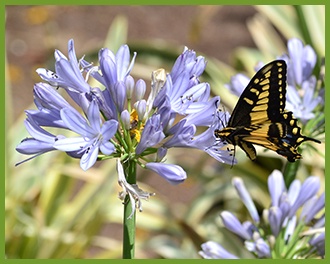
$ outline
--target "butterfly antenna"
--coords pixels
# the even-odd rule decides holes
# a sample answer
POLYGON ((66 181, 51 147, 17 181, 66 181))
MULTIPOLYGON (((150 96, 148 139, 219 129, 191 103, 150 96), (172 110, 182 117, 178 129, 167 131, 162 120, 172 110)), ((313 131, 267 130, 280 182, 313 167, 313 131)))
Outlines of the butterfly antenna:
MULTIPOLYGON (((225 119, 225 123, 223 122, 222 117, 221 119, 219 113, 217 116, 219 121, 220 121, 222 127, 224 128, 225 126, 226 121, 225 119)), ((222 112, 225 113, 224 110, 224 105, 223 107, 222 105, 223 109, 222 111, 220 108, 217 108, 218 113, 222 112)), ((224 115, 226 120, 226 115, 224 113, 224 115)))

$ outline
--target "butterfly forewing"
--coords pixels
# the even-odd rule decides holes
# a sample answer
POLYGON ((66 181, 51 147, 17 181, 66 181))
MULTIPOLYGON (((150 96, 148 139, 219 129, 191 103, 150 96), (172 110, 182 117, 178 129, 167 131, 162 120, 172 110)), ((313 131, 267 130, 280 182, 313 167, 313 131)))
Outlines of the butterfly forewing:
POLYGON ((228 123, 228 126, 232 127, 241 126, 249 126, 252 124, 275 120, 280 113, 284 111, 285 103, 285 97, 286 91, 285 87, 286 83, 286 65, 284 60, 278 60, 268 64, 258 71, 254 77, 251 80, 241 95, 228 123))

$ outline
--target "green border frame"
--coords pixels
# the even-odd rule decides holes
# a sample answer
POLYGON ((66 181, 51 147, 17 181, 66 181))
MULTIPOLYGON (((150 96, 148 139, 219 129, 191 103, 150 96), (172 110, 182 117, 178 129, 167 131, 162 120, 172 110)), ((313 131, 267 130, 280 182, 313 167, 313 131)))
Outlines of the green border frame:
MULTIPOLYGON (((32 0, 23 3, 26 5, 221 5, 246 5, 246 1, 240 0, 236 0, 232 1, 228 0, 205 0, 203 1, 199 0, 195 0, 187 2, 186 0, 160 0, 156 1, 152 0, 142 0, 138 1, 134 0, 97 0, 93 1, 87 0, 74 1, 72 0, 66 1, 62 0, 56 1, 45 0, 47 1, 37 0, 32 0)), ((282 0, 278 1, 269 1, 255 0, 249 5, 258 5, 273 4, 278 5, 283 4, 287 5, 290 4, 294 5, 299 4, 326 5, 326 1, 317 0, 313 1, 286 1, 282 0)), ((4 5, 22 5, 22 1, 14 0, 4 0, 4 5)))
MULTIPOLYGON (((240 5, 246 5, 246 1, 227 1, 229 0, 221 1, 214 0, 194 1, 189 2, 177 0, 160 0, 156 1, 146 0, 135 1, 131 0, 113 0, 109 1, 103 0, 85 1, 87 0, 73 1, 74 0, 46 1, 36 0, 23 2, 11 0, 13 1, 4 0, 1 5, 1 13, 3 20, 3 25, 1 28, 1 35, 3 36, 3 40, 1 43, 2 57, 5 58, 6 47, 5 38, 5 24, 6 20, 5 7, 7 5, 85 5, 163 5, 240 5)), ((4 65, 5 60, 4 59, 1 68, 2 72, 1 81, 3 85, 2 89, 1 104, 3 111, 1 116, 2 130, 1 128, 2 148, 2 153, 6 154, 6 144, 5 140, 6 130, 5 94, 5 69, 4 65)), ((259 5, 270 4, 311 4, 326 5, 326 25, 329 25, 329 18, 327 15, 329 12, 325 1, 267 1, 268 2, 257 0, 249 4, 259 5)), ((2 252, 0 258, 6 262, 17 263, 34 263, 44 261, 42 260, 29 259, 19 260, 5 259, 4 229, 2 227, 1 236, 2 252)), ((145 260, 135 259, 134 262, 145 263, 171 263, 178 260, 160 259, 162 260, 152 259, 145 260)), ((53 259, 45 261, 56 263, 64 261, 70 263, 80 261, 89 262, 87 263, 101 262, 105 263, 110 260, 86 260, 56 260, 53 259)), ((209 260, 193 259, 191 260, 180 260, 180 263, 205 263, 217 261, 217 260, 209 260)), ((6 160, 3 157, 2 162, 3 175, 5 175, 6 160)), ((4 200, 5 189, 4 176, 3 178, 2 186, 3 200, 4 200)), ((122 263, 125 261, 132 261, 130 260, 111 260, 112 263, 122 263)), ((4 227, 4 201, 2 213, 3 215, 1 223, 3 227, 4 227)), ((329 234, 326 238, 326 248, 330 243, 329 234)), ((326 198, 326 207, 329 207, 329 194, 326 198)), ((326 91, 326 102, 329 99, 330 93, 326 91)), ((304 260, 310 263, 323 260, 304 260)), ((244 262, 251 263, 256 260, 243 260, 244 262)), ((330 113, 326 119, 327 124, 330 120, 330 113)), ((326 159, 329 152, 326 144, 326 159)), ((327 165, 326 164, 325 172, 325 176, 328 171, 327 165)), ((327 105, 325 107, 325 112, 329 111, 327 105)), ((326 32, 326 42, 329 35, 326 32)), ((326 79, 326 84, 329 85, 329 80, 326 79)), ((220 260, 219 261, 226 262, 231 260, 220 260)), ((326 186, 330 184, 326 181, 326 186)), ((326 47, 326 53, 329 48, 326 47)), ((328 227, 329 220, 326 223, 328 227)), ((267 262, 272 260, 263 260, 267 262)))

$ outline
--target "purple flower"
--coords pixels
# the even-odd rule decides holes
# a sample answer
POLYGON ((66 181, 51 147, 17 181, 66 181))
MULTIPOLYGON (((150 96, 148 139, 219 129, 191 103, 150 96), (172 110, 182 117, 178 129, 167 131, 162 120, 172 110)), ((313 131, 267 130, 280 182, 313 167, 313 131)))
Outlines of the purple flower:
MULTIPOLYGON (((324 191, 320 196, 316 195, 320 186, 319 179, 314 176, 308 177, 302 184, 297 180, 293 181, 288 190, 285 188, 283 176, 279 171, 275 170, 268 178, 268 186, 272 201, 269 209, 265 208, 263 213, 265 222, 260 226, 258 217, 253 217, 255 208, 250 196, 247 192, 242 181, 238 178, 233 178, 233 185, 254 219, 254 223, 247 221, 242 224, 233 214, 227 211, 223 211, 220 215, 224 225, 227 229, 241 237, 247 250, 253 253, 259 258, 269 258, 273 256, 283 257, 292 256, 296 258, 305 252, 313 250, 319 254, 319 256, 324 256, 324 235, 321 234, 324 230, 325 218, 324 214, 314 226, 309 226, 311 220, 320 212, 324 211, 325 201, 324 191), (297 211, 302 207, 299 219, 297 216, 297 211), (301 230, 308 230, 303 232, 301 230)), ((206 258, 223 258, 221 255, 211 254, 203 249, 202 256, 206 258)))
POLYGON ((283 222, 283 218, 282 211, 279 207, 274 206, 269 209, 268 219, 272 233, 275 237, 278 236, 279 233, 282 227, 283 222))
MULTIPOLYGON (((115 54, 105 47, 98 52, 99 65, 91 63, 82 58, 78 60, 75 53, 73 39, 68 42, 68 58, 58 50, 55 51, 55 73, 45 69, 37 69, 39 76, 50 84, 40 83, 35 85, 34 90, 36 110, 27 110, 26 126, 32 137, 21 142, 17 148, 19 152, 36 156, 49 151, 56 150, 64 151, 72 157, 80 159, 80 165, 83 170, 87 170, 95 164, 96 160, 122 157, 121 162, 133 162, 157 173, 171 183, 176 184, 185 180, 187 176, 183 169, 178 165, 162 163, 169 148, 180 147, 197 148, 207 153, 221 162, 226 162, 231 164, 235 162, 228 151, 220 150, 226 143, 216 141, 213 131, 223 124, 218 120, 224 116, 217 109, 220 99, 219 97, 210 98, 210 85, 205 82, 201 83, 199 78, 205 69, 206 63, 204 57, 196 56, 195 52, 186 48, 178 58, 169 74, 162 69, 152 72, 151 89, 148 98, 144 98, 147 93, 147 83, 141 79, 136 82, 130 74, 135 62, 136 52, 131 59, 130 51, 128 45, 122 45, 115 54), (65 100, 58 92, 62 87, 72 100, 74 105, 65 100), (46 130, 53 127, 60 128, 64 136, 51 134, 46 130), (95 80, 92 88, 88 83, 89 79, 95 80), (73 132, 77 135, 67 134, 66 130, 73 132), (200 127, 204 132, 197 134, 200 127)), ((130 185, 121 179, 120 183, 125 193, 135 200, 140 193, 137 186, 130 185)))
POLYGON ((64 151, 79 151, 82 155, 80 164, 82 169, 86 170, 93 166, 97 159, 100 150, 103 154, 108 155, 112 154, 115 150, 114 145, 109 140, 113 137, 117 130, 118 124, 117 120, 109 120, 102 123, 99 113, 99 108, 95 101, 92 101, 88 110, 87 116, 87 120, 82 117, 75 109, 65 108, 61 110, 61 118, 68 128, 80 135, 80 137, 60 139, 54 143, 54 148, 64 151))
POLYGON ((250 234, 233 214, 227 211, 223 211, 220 215, 223 222, 226 228, 232 232, 238 235, 244 239, 247 240, 251 239, 251 234, 250 234))
MULTIPOLYGON (((147 100, 143 99, 146 92, 146 84, 144 80, 139 80, 135 83, 130 73, 134 65, 136 52, 130 60, 130 51, 127 45, 121 46, 116 54, 105 48, 99 51, 99 67, 83 59, 78 61, 75 53, 73 39, 68 42, 68 58, 59 51, 55 52, 55 73, 45 69, 37 69, 38 74, 53 86, 64 88, 69 95, 86 116, 87 120, 78 112, 76 106, 72 106, 49 85, 41 83, 35 85, 35 103, 39 110, 28 110, 27 115, 37 126, 56 127, 74 131, 79 137, 56 138, 56 143, 49 141, 53 145, 49 148, 65 151, 76 157, 81 158, 81 165, 83 169, 88 169, 94 164, 99 155, 124 155, 133 151, 138 159, 150 153, 155 153, 159 147, 163 150, 159 153, 166 153, 168 148, 177 147, 191 147, 200 149, 224 162, 230 162, 229 154, 224 151, 218 151, 213 133, 214 121, 216 117, 218 96, 210 100, 210 88, 208 83, 200 83, 199 78, 206 66, 205 58, 186 48, 176 61, 170 73, 166 76, 164 70, 156 70, 152 76, 151 92, 147 100), (91 88, 87 82, 88 78, 94 78, 101 86, 91 88), (196 136, 197 126, 203 126, 207 128, 202 134, 196 136), (172 124, 179 113, 184 117, 176 126, 172 124), (132 102, 132 95, 135 90, 136 102, 132 102), (123 145, 123 148, 116 149, 114 144, 123 145), (121 149, 124 153, 114 153, 121 149), (102 90, 102 85, 107 88, 102 90)), ((157 161, 165 155, 161 154, 156 157, 157 161)))
POLYGON ((323 192, 319 197, 315 196, 305 203, 302 209, 302 211, 300 217, 306 224, 310 223, 313 218, 314 218, 316 214, 324 208, 325 208, 325 193, 323 192))
POLYGON ((298 197, 297 198, 291 206, 291 208, 288 217, 292 217, 300 207, 304 204, 317 193, 320 187, 320 182, 318 177, 314 176, 309 176, 304 182, 299 191, 298 197))
MULTIPOLYGON (((111 92, 111 94, 115 93, 114 88, 115 88, 115 84, 121 81, 125 81, 126 78, 130 73, 134 65, 136 54, 135 52, 131 63, 130 60, 130 53, 128 45, 122 45, 119 49, 116 55, 110 50, 105 48, 100 50, 99 54, 100 68, 103 74, 103 82, 111 92)), ((96 72, 91 75, 99 74, 96 72)))
POLYGON ((280 199, 284 191, 286 190, 284 181, 283 176, 281 172, 277 170, 274 170, 268 178, 268 187, 272 202, 272 206, 278 206, 280 202, 280 199))
POLYGON ((202 251, 199 252, 200 255, 205 259, 238 259, 238 257, 230 253, 226 250, 219 244, 215 242, 211 241, 207 241, 209 242, 204 243, 201 245, 202 251))
POLYGON ((232 183, 236 190, 240 198, 248 210, 252 218, 255 223, 259 223, 260 220, 259 217, 257 210, 253 201, 244 184, 244 183, 241 178, 235 177, 234 177, 232 181, 232 183))
POLYGON ((37 83, 34 87, 34 101, 38 109, 39 110, 26 110, 26 114, 30 117, 29 119, 33 121, 40 126, 57 127, 66 128, 60 116, 60 110, 64 108, 71 108, 72 106, 61 96, 55 90, 52 86, 44 83, 37 83))
POLYGON ((155 172, 172 184, 177 184, 183 182, 186 178, 187 177, 186 173, 181 167, 177 165, 161 163, 157 162, 150 162, 145 165, 147 169, 149 169, 155 172))
POLYGON ((188 147, 192 141, 194 134, 195 136, 196 130, 196 126, 193 125, 185 126, 185 120, 182 120, 168 131, 171 135, 173 135, 169 140, 164 143, 164 147, 170 148, 171 147, 188 147))
POLYGON ((227 143, 216 139, 214 135, 214 130, 222 128, 222 122, 218 121, 229 119, 228 112, 223 112, 218 110, 218 106, 220 101, 220 97, 214 97, 206 103, 202 111, 188 115, 179 122, 167 132, 174 136, 163 145, 166 147, 171 147, 175 146, 178 147, 197 148, 207 153, 220 162, 230 164, 236 164, 236 159, 230 155, 232 154, 226 150, 222 150, 227 143), (208 127, 205 131, 196 135, 196 126, 208 127))
POLYGON ((185 72, 187 72, 189 76, 189 81, 193 77, 197 78, 202 74, 206 67, 206 62, 204 58, 205 57, 200 56, 196 57, 196 53, 194 51, 190 50, 186 47, 185 47, 183 52, 182 53, 177 59, 174 65, 170 74, 171 78, 172 78, 173 82, 176 82, 179 77, 185 72))
POLYGON ((202 110, 200 109, 205 107, 205 102, 209 101, 210 92, 210 88, 208 83, 199 83, 195 85, 191 86, 190 83, 189 73, 185 70, 174 82, 169 74, 167 77, 164 87, 165 91, 170 103, 172 112, 177 113, 183 115, 194 113, 202 110))
POLYGON ((209 83, 200 83, 199 77, 205 69, 206 65, 205 59, 201 56, 196 57, 196 53, 193 51, 185 48, 182 54, 178 58, 174 64, 171 73, 167 75, 164 87, 166 96, 168 97, 171 105, 171 112, 178 113, 184 115, 199 112, 205 106, 205 102, 209 101, 210 91, 209 83))
POLYGON ((142 100, 136 102, 134 105, 138 115, 138 120, 143 121, 146 113, 146 102, 143 98, 142 100))
POLYGON ((135 93, 137 102, 138 101, 143 99, 146 92, 146 85, 145 81, 144 81, 141 79, 136 82, 136 86, 135 93))
POLYGON ((281 58, 287 61, 287 70, 288 68, 287 79, 288 83, 287 92, 287 99, 286 108, 293 112, 294 116, 300 119, 304 123, 316 116, 313 111, 318 105, 322 104, 322 96, 316 94, 316 86, 317 82, 316 77, 312 75, 317 59, 315 51, 308 45, 304 46, 301 40, 293 38, 288 41, 288 56, 284 54, 281 58))
POLYGON ((268 244, 264 239, 259 237, 260 238, 254 239, 256 240, 252 242, 248 241, 245 241, 245 246, 249 251, 254 252, 257 254, 258 258, 270 258, 271 254, 270 248, 268 244))
POLYGON ((240 73, 231 77, 230 82, 231 83, 225 84, 225 87, 231 91, 234 94, 239 97, 247 86, 250 80, 246 75, 240 73))
POLYGON ((300 90, 297 90, 294 86, 288 85, 287 90, 287 101, 286 108, 294 113, 295 117, 299 118, 304 124, 309 120, 315 117, 313 111, 316 107, 322 103, 322 96, 314 96, 315 92, 316 84, 316 80, 315 76, 311 76, 310 78, 302 83, 300 90))
MULTIPOLYGON (((50 151, 55 150, 54 146, 53 146, 56 141, 62 137, 59 136, 57 137, 43 129, 39 126, 37 124, 34 120, 28 117, 24 122, 25 126, 32 138, 27 138, 21 141, 21 142, 16 148, 16 149, 19 153, 31 155, 32 154, 37 154, 31 158, 33 158, 37 156, 50 151)), ((28 159, 15 165, 17 165, 22 163, 25 161, 30 160, 28 159)))
MULTIPOLYGON (((114 56, 113 52, 108 49, 101 49, 99 53, 100 70, 102 71, 102 80, 98 78, 107 88, 107 90, 112 98, 114 103, 119 107, 119 111, 122 111, 122 106, 123 102, 126 97, 126 88, 124 84, 125 81, 133 67, 136 55, 134 52, 134 57, 130 63, 130 54, 128 45, 124 45, 119 48, 118 52, 114 56)), ((92 76, 98 75, 100 74, 96 72, 92 72, 92 76)))
POLYGON ((288 41, 288 51, 290 60, 288 68, 288 81, 289 85, 294 85, 296 84, 301 86, 303 82, 309 79, 315 66, 317 59, 316 54, 312 47, 308 45, 304 46, 302 41, 296 38, 293 38, 288 41))
POLYGON ((139 143, 136 148, 136 154, 140 154, 149 147, 155 146, 157 144, 163 139, 165 138, 165 135, 164 135, 160 117, 160 115, 154 115, 150 118, 149 118, 145 126, 139 143))
POLYGON ((59 51, 57 49, 55 52, 55 57, 56 61, 55 65, 56 73, 54 73, 46 69, 41 68, 37 69, 37 73, 41 76, 40 77, 54 86, 59 86, 68 90, 81 93, 89 93, 91 88, 87 83, 81 73, 75 52, 74 47, 74 43, 72 39, 68 43, 68 51, 69 59, 59 51))
POLYGON ((309 242, 311 246, 313 246, 317 251, 319 256, 322 256, 324 259, 325 253, 325 231, 324 231, 315 235, 311 238, 309 242))

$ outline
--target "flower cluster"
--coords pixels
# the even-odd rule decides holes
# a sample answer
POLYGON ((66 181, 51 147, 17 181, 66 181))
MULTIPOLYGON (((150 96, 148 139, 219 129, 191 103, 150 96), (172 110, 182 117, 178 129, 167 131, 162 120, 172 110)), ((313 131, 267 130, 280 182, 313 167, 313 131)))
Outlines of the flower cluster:
MULTIPOLYGON (((26 110, 25 126, 32 137, 24 139, 15 149, 22 154, 33 155, 32 158, 50 151, 57 150, 63 151, 72 157, 80 159, 80 165, 83 170, 91 168, 97 160, 102 160, 112 158, 120 158, 121 163, 132 160, 144 168, 154 171, 171 183, 176 184, 186 180, 186 173, 180 166, 163 163, 168 149, 174 147, 184 147, 201 149, 221 162, 232 163, 232 158, 228 152, 219 150, 224 143, 216 142, 213 133, 214 129, 221 129, 219 119, 225 113, 219 112, 217 108, 220 102, 220 97, 210 98, 210 88, 208 83, 200 81, 200 77, 206 66, 206 62, 203 56, 196 56, 195 52, 186 48, 176 60, 170 73, 166 74, 164 69, 157 70, 152 73, 151 90, 146 98, 147 83, 141 79, 135 81, 130 74, 134 65, 136 53, 131 57, 128 45, 121 46, 116 54, 105 47, 99 51, 99 65, 95 66, 83 58, 78 60, 75 53, 74 43, 72 39, 68 43, 68 58, 58 50, 55 51, 55 72, 43 68, 37 69, 37 73, 46 83, 37 83, 34 87, 34 100, 37 110, 26 110), (53 134, 46 129, 55 127, 73 132, 67 135, 53 134), (63 88, 70 98, 70 103, 58 93, 58 88, 63 88), (88 82, 92 77, 99 85, 92 88, 88 82), (204 127, 204 132, 196 135, 197 127, 204 127)), ((122 179, 121 183, 126 192, 133 189, 122 179)), ((136 188, 131 196, 136 198, 141 192, 136 188)))
MULTIPOLYGON (((287 65, 287 84, 288 82, 286 98, 286 109, 293 112, 294 116, 300 119, 304 125, 308 120, 312 119, 316 116, 313 112, 317 106, 324 103, 324 98, 323 89, 316 91, 317 85, 317 78, 312 74, 317 62, 317 56, 312 47, 308 45, 304 46, 301 40, 293 38, 288 41, 288 55, 284 55, 277 58, 282 59, 286 61, 287 65)), ((248 77, 241 73, 232 77, 230 83, 225 86, 235 95, 240 96, 244 89, 248 84, 250 80, 248 77)), ((263 65, 259 64, 256 70, 260 69, 263 65)))
POLYGON ((287 95, 287 109, 293 112, 295 116, 305 123, 316 116, 313 111, 317 106, 323 102, 322 92, 316 96, 317 78, 312 74, 317 62, 317 56, 312 47, 308 45, 304 46, 302 42, 298 39, 294 38, 288 41, 288 55, 283 55, 281 58, 287 61, 288 67, 287 82, 288 80, 287 95))
MULTIPOLYGON (((253 221, 246 221, 242 223, 230 212, 225 211, 220 214, 223 223, 226 228, 240 237, 244 240, 245 248, 254 254, 256 258, 301 258, 324 257, 325 253, 325 196, 324 192, 317 196, 320 186, 320 181, 318 177, 314 176, 309 176, 302 184, 298 179, 294 180, 288 189, 286 189, 282 173, 276 170, 268 177, 268 187, 271 199, 271 206, 263 211, 263 219, 260 219, 251 197, 245 187, 243 181, 239 178, 233 178, 233 184, 240 198, 248 210, 253 221)), ((219 244, 212 241, 203 244, 200 254, 203 258, 214 259, 239 258, 230 253, 219 244)))

